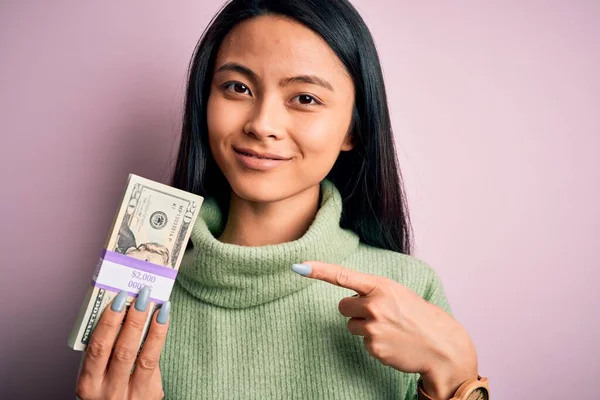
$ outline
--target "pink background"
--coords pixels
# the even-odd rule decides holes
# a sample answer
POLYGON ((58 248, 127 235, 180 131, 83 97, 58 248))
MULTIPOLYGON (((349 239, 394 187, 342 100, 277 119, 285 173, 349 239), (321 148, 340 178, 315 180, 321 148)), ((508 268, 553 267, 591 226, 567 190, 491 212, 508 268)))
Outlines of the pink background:
MULTIPOLYGON (((422 2, 354 0, 373 32, 382 59, 402 168, 405 175, 417 239, 417 255, 433 265, 441 275, 456 316, 469 330, 479 350, 481 373, 490 377, 494 399, 597 399, 597 381, 600 376, 598 261, 600 218, 600 166, 596 156, 600 147, 600 27, 600 2, 588 1, 551 1, 443 2, 428 6, 422 2)), ((178 137, 186 68, 195 43, 221 1, 130 1, 126 2, 12 1, 0 4, 0 163, 2 226, 1 254, 0 377, 3 398, 72 398, 79 354, 67 348, 66 341, 129 172, 166 182, 178 137)))

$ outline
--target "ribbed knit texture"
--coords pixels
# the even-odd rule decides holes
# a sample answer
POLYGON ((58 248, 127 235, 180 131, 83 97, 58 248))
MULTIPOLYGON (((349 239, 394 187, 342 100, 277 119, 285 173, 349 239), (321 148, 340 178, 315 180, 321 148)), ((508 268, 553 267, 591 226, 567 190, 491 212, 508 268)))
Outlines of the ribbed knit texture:
POLYGON ((166 399, 378 399, 415 399, 417 375, 403 373, 382 364, 368 353, 361 337, 350 334, 346 326, 348 319, 338 312, 338 303, 342 298, 353 295, 353 291, 298 275, 290 270, 291 264, 311 260, 340 264, 358 271, 380 275, 396 280, 451 313, 443 289, 435 272, 424 263, 412 257, 360 243, 357 234, 339 227, 342 203, 340 194, 332 183, 326 180, 321 183, 321 206, 309 230, 298 240, 277 245, 250 247, 221 243, 217 239, 225 224, 216 202, 206 199, 190 237, 194 247, 186 252, 171 296, 172 306, 170 329, 161 359, 161 368, 166 399))

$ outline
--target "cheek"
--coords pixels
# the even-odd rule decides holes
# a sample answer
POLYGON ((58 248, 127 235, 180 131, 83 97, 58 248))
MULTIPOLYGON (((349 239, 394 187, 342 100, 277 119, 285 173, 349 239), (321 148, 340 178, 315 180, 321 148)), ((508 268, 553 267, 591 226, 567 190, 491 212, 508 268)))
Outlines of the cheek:
POLYGON ((207 106, 207 124, 209 135, 209 139, 211 147, 215 144, 219 143, 229 130, 230 128, 231 120, 225 117, 225 109, 221 97, 210 94, 207 106))
POLYGON ((219 93, 214 94, 210 93, 207 105, 207 125, 209 130, 209 134, 214 136, 218 139, 229 135, 236 132, 241 132, 247 119, 249 110, 248 105, 244 102, 233 101, 226 99, 219 93))
POLYGON ((326 118, 320 118, 312 120, 305 120, 302 124, 301 129, 296 130, 295 140, 305 159, 309 159, 314 162, 318 161, 333 164, 339 153, 341 145, 347 132, 349 122, 345 123, 344 118, 336 118, 331 115, 326 118))

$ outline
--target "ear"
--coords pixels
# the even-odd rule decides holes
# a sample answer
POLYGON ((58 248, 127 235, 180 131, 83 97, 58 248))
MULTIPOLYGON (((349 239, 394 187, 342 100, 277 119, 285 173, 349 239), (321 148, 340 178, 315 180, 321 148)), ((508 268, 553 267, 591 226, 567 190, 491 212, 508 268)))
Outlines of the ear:
POLYGON ((345 137, 341 147, 340 150, 343 151, 349 151, 353 149, 354 147, 353 140, 353 136, 350 131, 345 137))

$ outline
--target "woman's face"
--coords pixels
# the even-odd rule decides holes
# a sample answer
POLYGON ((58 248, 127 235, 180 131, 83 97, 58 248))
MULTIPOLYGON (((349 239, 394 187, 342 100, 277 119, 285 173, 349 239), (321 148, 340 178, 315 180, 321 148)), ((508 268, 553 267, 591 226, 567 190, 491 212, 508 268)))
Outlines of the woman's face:
POLYGON ((249 201, 268 202, 284 199, 319 184, 330 171, 340 151, 349 151, 352 147, 349 132, 354 96, 354 87, 350 77, 336 55, 320 37, 304 26, 289 19, 273 16, 261 16, 247 21, 237 26, 226 36, 217 55, 208 104, 207 113, 210 147, 213 155, 236 195, 249 201))

